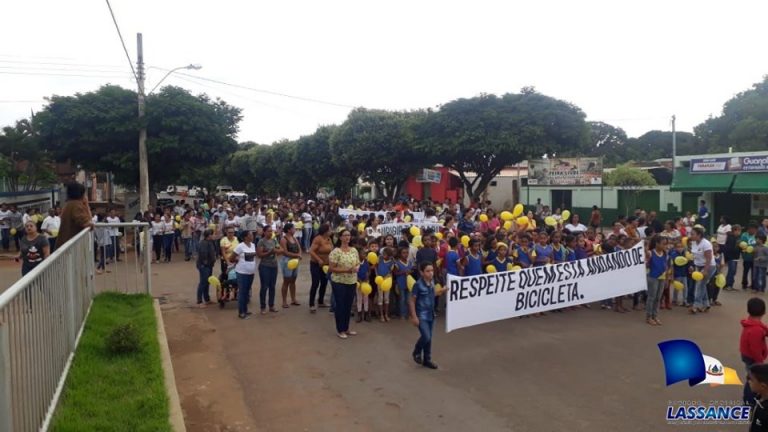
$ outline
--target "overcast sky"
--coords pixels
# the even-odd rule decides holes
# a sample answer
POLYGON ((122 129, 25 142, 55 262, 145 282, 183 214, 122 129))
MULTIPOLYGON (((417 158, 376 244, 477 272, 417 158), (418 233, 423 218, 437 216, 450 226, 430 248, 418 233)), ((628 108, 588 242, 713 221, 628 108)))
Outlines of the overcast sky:
MULTIPOLYGON (((671 114, 677 114, 679 130, 689 130, 712 114, 717 115, 728 98, 758 82, 768 70, 765 40, 766 1, 595 1, 591 0, 509 1, 301 1, 279 2, 247 1, 111 0, 132 60, 136 61, 136 32, 144 34, 145 63, 150 67, 171 68, 192 63, 203 65, 202 70, 187 72, 196 76, 330 103, 315 103, 171 75, 165 82, 219 97, 245 110, 238 140, 265 143, 312 133, 318 125, 343 122, 351 106, 390 109, 429 108, 457 98, 486 93, 518 92, 522 86, 535 86, 539 92, 578 104, 591 120, 601 120, 624 128, 631 137, 653 129, 669 130, 671 114)), ((0 125, 8 124, 42 107, 44 96, 65 95, 94 90, 108 82, 135 89, 127 61, 104 0, 4 0, 0 32, 0 125)), ((165 72, 149 68, 147 90, 153 87, 165 72)))

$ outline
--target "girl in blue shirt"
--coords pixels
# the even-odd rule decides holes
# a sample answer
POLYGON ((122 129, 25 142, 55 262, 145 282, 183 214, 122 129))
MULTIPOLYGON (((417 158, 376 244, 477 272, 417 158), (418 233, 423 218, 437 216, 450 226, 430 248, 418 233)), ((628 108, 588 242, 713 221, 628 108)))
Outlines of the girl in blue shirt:
POLYGON ((363 294, 360 288, 360 284, 369 282, 371 270, 370 264, 367 259, 367 252, 364 248, 359 249, 360 266, 357 274, 358 284, 356 295, 356 301, 357 311, 356 322, 360 322, 364 319, 370 323, 369 306, 369 296, 363 294))
POLYGON ((692 265, 692 263, 686 260, 685 264, 679 266, 675 261, 676 257, 681 257, 685 258, 686 250, 681 240, 679 239, 675 241, 674 248, 669 253, 670 262, 672 267, 673 275, 673 280, 682 284, 683 288, 682 290, 674 289, 672 295, 672 302, 679 306, 686 306, 686 295, 688 283, 689 269, 692 265), (677 300, 679 296, 681 300, 677 300))
MULTIPOLYGON (((392 276, 394 266, 393 253, 391 248, 386 247, 381 250, 380 259, 376 269, 376 275, 385 278, 392 276)), ((379 316, 381 322, 388 322, 389 320, 388 312, 389 306, 389 293, 383 292, 380 288, 377 292, 377 296, 376 299, 378 308, 379 316)))
POLYGON ((658 315, 659 305, 662 293, 666 286, 666 282, 669 276, 669 257, 666 251, 666 238, 662 237, 658 235, 654 235, 651 239, 649 245, 646 263, 648 269, 647 282, 646 321, 649 325, 656 326, 661 325, 658 315))
POLYGON ((470 241, 470 248, 468 253, 465 257, 464 276, 475 276, 483 273, 483 258, 482 253, 480 250, 480 241, 476 239, 470 241))
POLYGON ((507 255, 508 251, 508 248, 506 244, 502 242, 498 242, 496 249, 496 255, 494 259, 490 263, 490 265, 494 266, 497 272, 503 272, 508 271, 507 268, 508 264, 511 264, 512 262, 507 255))
MULTIPOLYGON (((567 249, 566 257, 565 262, 572 262, 577 260, 576 247, 577 249, 577 241, 575 236, 566 236, 565 242, 567 249)), ((585 255, 586 257, 586 252, 585 255)))
POLYGON ((554 254, 552 245, 548 244, 549 237, 546 232, 541 232, 538 237, 539 243, 534 246, 534 250, 536 254, 534 261, 534 266, 543 266, 552 263, 554 254))
POLYGON ((398 294, 400 315, 403 320, 408 316, 408 303, 410 295, 410 292, 407 286, 407 279, 413 269, 413 264, 408 260, 409 252, 409 247, 402 247, 398 249, 398 258, 395 262, 394 271, 397 285, 399 292, 399 296, 398 294))
POLYGON ((552 235, 551 241, 552 253, 552 263, 555 264, 562 263, 566 261, 567 253, 567 248, 561 244, 561 234, 557 232, 552 235))
POLYGON ((446 271, 446 273, 452 275, 456 276, 460 276, 460 256, 457 250, 458 243, 458 239, 452 236, 448 241, 449 249, 445 256, 444 262, 446 271))
POLYGON ((526 233, 527 234, 522 234, 519 238, 519 244, 516 248, 513 255, 516 262, 520 267, 525 268, 531 267, 533 260, 535 257, 535 252, 531 249, 529 249, 530 240, 531 240, 530 236, 526 233))

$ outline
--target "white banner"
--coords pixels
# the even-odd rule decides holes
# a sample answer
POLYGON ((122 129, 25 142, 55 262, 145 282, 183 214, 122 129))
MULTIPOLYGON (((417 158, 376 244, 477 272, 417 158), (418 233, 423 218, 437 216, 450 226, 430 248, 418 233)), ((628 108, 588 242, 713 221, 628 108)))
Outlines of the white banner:
POLYGON ((515 272, 500 272, 467 277, 448 276, 446 297, 447 301, 446 332, 479 324, 598 301, 646 290, 646 277, 645 256, 642 242, 631 249, 555 265, 523 269, 515 272))
MULTIPOLYGON (((377 211, 355 210, 339 208, 338 213, 344 220, 348 220, 351 216, 355 218, 360 217, 364 215, 369 215, 372 213, 376 215, 376 217, 382 216, 386 218, 386 215, 391 212, 385 211, 377 211)), ((412 216, 414 222, 418 222, 423 220, 425 216, 424 212, 409 212, 412 216)))
POLYGON ((435 232, 439 231, 444 226, 438 223, 424 222, 413 222, 409 223, 399 223, 381 224, 377 227, 382 236, 393 235, 398 242, 401 237, 402 229, 409 228, 412 226, 416 226, 420 228, 422 232, 428 229, 430 229, 435 232))

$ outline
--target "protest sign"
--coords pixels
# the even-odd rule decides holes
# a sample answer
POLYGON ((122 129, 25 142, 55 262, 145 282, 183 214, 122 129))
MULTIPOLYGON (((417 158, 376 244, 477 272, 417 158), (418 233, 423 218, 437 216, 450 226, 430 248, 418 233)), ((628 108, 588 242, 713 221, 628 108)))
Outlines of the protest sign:
POLYGON ((409 228, 412 226, 417 226, 423 232, 429 229, 435 232, 439 231, 443 227, 440 223, 420 222, 412 222, 410 223, 399 223, 379 224, 378 229, 382 237, 389 235, 393 235, 398 242, 401 237, 402 229, 409 228))
POLYGON ((646 271, 643 244, 641 243, 630 249, 560 264, 523 269, 518 271, 493 273, 467 277, 449 276, 447 282, 447 301, 446 332, 479 324, 598 301, 646 290, 646 271))
MULTIPOLYGON (((368 215, 373 214, 377 217, 381 216, 385 218, 389 212, 385 211, 354 210, 350 209, 339 208, 338 213, 345 221, 351 218, 359 218, 364 215, 368 215)), ((409 212, 412 216, 414 222, 422 221, 425 217, 424 212, 409 212)))

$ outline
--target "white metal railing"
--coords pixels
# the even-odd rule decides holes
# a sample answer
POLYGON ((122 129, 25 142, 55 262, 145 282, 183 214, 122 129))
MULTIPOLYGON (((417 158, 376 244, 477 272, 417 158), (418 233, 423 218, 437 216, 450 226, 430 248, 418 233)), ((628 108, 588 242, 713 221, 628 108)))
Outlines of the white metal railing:
POLYGON ((121 241, 127 252, 121 266, 115 266, 113 272, 116 276, 114 282, 103 275, 96 275, 94 232, 87 229, 79 233, 0 295, 0 432, 23 432, 47 429, 57 404, 94 295, 102 291, 116 291, 133 293, 150 292, 150 264, 148 251, 149 235, 147 224, 99 224, 99 226, 119 226, 126 232, 121 241), (142 245, 138 254, 130 245, 134 238, 141 239, 134 245, 142 245))

